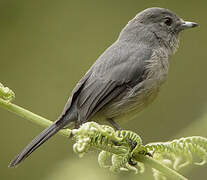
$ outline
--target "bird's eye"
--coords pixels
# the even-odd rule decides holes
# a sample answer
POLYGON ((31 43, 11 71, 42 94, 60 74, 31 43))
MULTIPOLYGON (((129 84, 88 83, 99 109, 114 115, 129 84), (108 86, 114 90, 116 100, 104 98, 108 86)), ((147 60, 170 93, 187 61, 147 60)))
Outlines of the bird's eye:
POLYGON ((168 26, 171 26, 172 22, 172 19, 170 18, 165 18, 165 19, 164 23, 168 26))

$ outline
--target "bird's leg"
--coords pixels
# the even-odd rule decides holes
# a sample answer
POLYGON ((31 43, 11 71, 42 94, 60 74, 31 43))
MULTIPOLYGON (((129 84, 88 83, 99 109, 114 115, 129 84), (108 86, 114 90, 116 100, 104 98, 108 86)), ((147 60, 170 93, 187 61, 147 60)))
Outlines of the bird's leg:
POLYGON ((111 118, 109 118, 107 119, 110 124, 117 130, 121 131, 122 130, 118 124, 111 118))
MULTIPOLYGON (((120 127, 112 118, 109 118, 107 119, 110 124, 117 130, 121 131, 123 129, 121 128, 120 127)), ((128 140, 131 150, 131 151, 136 147, 137 143, 132 141, 131 139, 128 140)))
MULTIPOLYGON (((107 119, 112 126, 117 130, 121 131, 122 130, 118 124, 111 118, 109 118, 107 119)), ((132 150, 136 147, 137 143, 132 141, 130 138, 129 141, 128 139, 131 149, 132 150)))
MULTIPOLYGON (((122 130, 118 124, 111 118, 109 118, 107 119, 110 124, 117 130, 121 131, 122 130)), ((136 146, 138 144, 130 139, 128 139, 128 142, 130 146, 131 152, 136 146)), ((128 163, 133 166, 136 166, 137 164, 137 162, 135 162, 131 159, 133 158, 129 158, 129 159, 128 163)))
MULTIPOLYGON (((137 142, 134 141, 130 139, 128 139, 128 142, 130 146, 130 150, 133 151, 133 149, 137 146, 137 142)), ((128 161, 128 163, 132 166, 136 166, 137 164, 137 162, 133 161, 131 156, 128 161)))
MULTIPOLYGON (((112 118, 109 118, 107 119, 110 124, 117 130, 121 131, 122 130, 119 126, 112 118)), ((119 146, 119 144, 117 142, 113 141, 114 145, 119 146)))

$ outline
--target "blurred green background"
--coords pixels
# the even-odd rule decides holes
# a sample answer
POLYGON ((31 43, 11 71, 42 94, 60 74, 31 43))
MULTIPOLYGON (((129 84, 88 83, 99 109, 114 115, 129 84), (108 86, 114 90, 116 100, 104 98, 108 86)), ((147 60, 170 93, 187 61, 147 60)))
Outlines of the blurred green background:
MULTIPOLYGON (((158 6, 171 9, 184 19, 200 23, 200 28, 189 30, 182 34, 179 51, 172 57, 170 71, 167 82, 163 86, 158 99, 134 120, 122 125, 126 129, 133 130, 141 135, 145 143, 156 141, 166 141, 176 137, 196 135, 203 135, 207 137, 207 124, 190 125, 203 116, 206 110, 207 94, 207 86, 206 79, 207 75, 206 40, 206 31, 207 27, 206 14, 207 1, 201 0, 176 1, 160 0, 110 0, 64 0, 60 1, 50 0, 12 0, 0 0, 0 82, 9 87, 16 93, 15 103, 24 107, 51 120, 55 120, 61 112, 66 101, 76 83, 104 50, 115 41, 124 25, 140 11, 148 7, 158 6), (188 131, 182 130, 189 126, 188 131)), ((35 136, 40 132, 42 128, 0 108, 0 117, 1 121, 0 132, 1 143, 0 148, 0 179, 5 180, 19 180, 28 179, 32 180, 83 179, 87 180, 104 179, 152 179, 148 177, 144 177, 127 173, 116 175, 98 167, 97 154, 91 153, 80 160, 72 151, 72 144, 70 140, 59 136, 53 138, 16 169, 7 168, 9 161, 35 136)), ((186 176, 190 179, 206 179, 206 166, 198 167, 193 166, 193 170, 186 172, 186 176)))

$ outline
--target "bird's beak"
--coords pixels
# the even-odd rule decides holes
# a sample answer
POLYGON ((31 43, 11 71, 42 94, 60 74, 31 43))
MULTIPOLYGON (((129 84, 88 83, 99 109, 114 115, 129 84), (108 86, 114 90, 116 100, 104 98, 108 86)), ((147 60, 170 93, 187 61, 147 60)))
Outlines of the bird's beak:
POLYGON ((184 30, 184 29, 193 28, 199 26, 198 24, 194 22, 184 21, 183 21, 181 25, 181 29, 184 30))

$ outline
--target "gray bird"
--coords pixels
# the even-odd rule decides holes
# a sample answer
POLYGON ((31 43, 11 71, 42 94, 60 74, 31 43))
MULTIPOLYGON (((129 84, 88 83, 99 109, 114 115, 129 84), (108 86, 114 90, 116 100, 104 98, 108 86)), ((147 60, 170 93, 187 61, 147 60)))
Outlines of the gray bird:
POLYGON ((8 167, 14 167, 22 161, 47 140, 61 129, 71 124, 77 128, 82 124, 88 121, 100 121, 105 120, 110 122, 116 129, 120 129, 116 122, 133 118, 140 111, 153 101, 157 95, 161 86, 165 80, 168 73, 170 58, 175 52, 178 47, 179 41, 179 35, 182 30, 198 26, 198 24, 191 22, 187 22, 180 18, 170 10, 162 8, 148 8, 135 16, 122 30, 118 38, 96 61, 88 71, 77 84, 71 94, 67 102, 61 115, 51 126, 47 128, 31 141, 14 159, 8 167))

